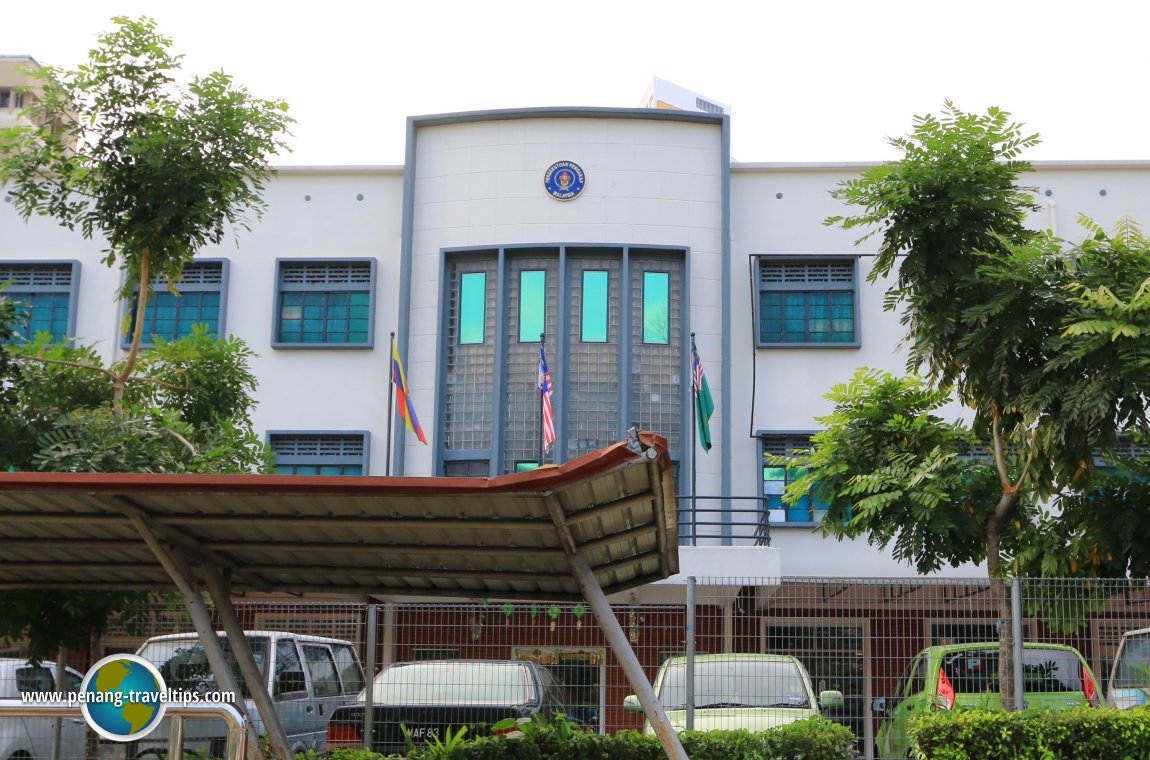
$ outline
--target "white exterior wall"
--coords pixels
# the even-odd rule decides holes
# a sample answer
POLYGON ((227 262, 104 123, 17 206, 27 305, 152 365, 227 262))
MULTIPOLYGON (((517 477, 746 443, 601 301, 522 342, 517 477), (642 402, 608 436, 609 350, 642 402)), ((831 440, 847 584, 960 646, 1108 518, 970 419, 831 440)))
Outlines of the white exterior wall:
MULTIPOLYGON (((438 388, 439 323, 443 249, 480 246, 576 243, 620 245, 674 245, 690 249, 690 323, 701 345, 716 346, 706 372, 718 405, 723 369, 718 361, 722 319, 722 135, 720 125, 663 120, 571 118, 542 118, 470 122, 418 128, 416 140, 412 248, 412 299, 407 369, 414 399, 435 399, 438 388), (580 196, 564 203, 548 196, 543 187, 544 171, 557 160, 572 160, 584 169, 587 185, 580 196)), ((432 475, 434 451, 407 435, 404 472, 410 475, 432 475)), ((718 489, 719 462, 699 461, 699 488, 718 489)), ((438 405, 424 402, 419 408, 425 431, 436 430, 438 405)), ((563 393, 562 378, 556 378, 556 393, 563 393)))
MULTIPOLYGON (((699 494, 722 493, 724 468, 729 468, 731 496, 756 496, 761 488, 757 432, 816 430, 815 417, 830 411, 823 394, 864 365, 901 373, 904 367, 898 316, 881 311, 886 283, 866 284, 876 241, 855 247, 855 233, 822 225, 825 217, 849 212, 828 194, 842 180, 859 175, 865 165, 734 165, 730 175, 730 303, 723 303, 723 135, 718 123, 586 116, 467 121, 418 127, 414 145, 410 309, 400 316, 404 173, 403 167, 303 167, 282 170, 267 189, 268 213, 251 229, 201 252, 201 257, 230 259, 226 331, 244 338, 259 356, 252 365, 260 380, 254 424, 260 434, 268 430, 369 430, 371 475, 385 471, 389 331, 408 325, 407 370, 416 406, 432 446, 425 447, 405 434, 405 474, 431 475, 436 431, 442 249, 458 247, 569 243, 682 246, 690 251, 690 329, 695 331, 717 408, 711 424, 717 447, 697 457, 699 494), (859 324, 862 346, 854 348, 755 349, 753 255, 824 256, 860 253, 859 324), (377 260, 373 349, 271 349, 277 259, 367 258, 377 260), (577 161, 587 173, 582 197, 564 204, 547 196, 542 187, 544 169, 557 160, 577 161), (731 365, 723 366, 724 320, 730 324, 731 365), (731 382, 731 398, 722 395, 726 372, 731 382), (730 430, 720 427, 729 405, 730 430)), ((121 274, 100 264, 102 245, 39 217, 25 223, 8 201, 0 203, 0 260, 81 260, 76 336, 83 343, 95 342, 106 359, 118 358, 121 312, 113 299, 121 274)), ((1150 163, 1045 163, 1023 181, 1034 186, 1044 207, 1031 222, 1077 242, 1086 234, 1075 222, 1080 211, 1108 229, 1124 214, 1150 221, 1150 163)), ((735 575, 759 576, 768 568, 787 576, 913 576, 915 572, 861 541, 831 544, 808 527, 773 527, 771 561, 746 552, 746 567, 735 575)), ((982 573, 967 566, 940 574, 966 577, 982 573)))

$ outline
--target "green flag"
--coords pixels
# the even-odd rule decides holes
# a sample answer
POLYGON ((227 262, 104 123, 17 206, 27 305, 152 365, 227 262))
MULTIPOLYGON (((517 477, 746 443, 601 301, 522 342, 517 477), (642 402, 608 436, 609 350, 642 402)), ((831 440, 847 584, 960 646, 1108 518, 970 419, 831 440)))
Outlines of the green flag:
POLYGON ((699 437, 704 451, 709 452, 712 446, 712 440, 709 425, 709 420, 714 411, 714 404, 698 353, 696 345, 692 339, 692 388, 694 396, 694 407, 699 437))

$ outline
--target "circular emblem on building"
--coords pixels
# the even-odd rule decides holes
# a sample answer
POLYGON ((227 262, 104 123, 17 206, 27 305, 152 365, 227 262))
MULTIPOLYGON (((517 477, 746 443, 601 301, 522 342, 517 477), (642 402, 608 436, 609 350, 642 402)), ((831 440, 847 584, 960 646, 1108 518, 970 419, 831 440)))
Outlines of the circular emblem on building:
POLYGON ((160 723, 166 710, 164 699, 166 692, 165 682, 153 664, 136 655, 116 654, 104 658, 95 664, 85 676, 81 685, 81 710, 87 722, 100 736, 113 741, 131 741, 147 735, 160 723))
POLYGON ((579 196, 584 191, 586 180, 583 169, 576 163, 564 160, 556 162, 547 169, 544 176, 544 186, 547 193, 554 198, 561 201, 569 201, 579 196))

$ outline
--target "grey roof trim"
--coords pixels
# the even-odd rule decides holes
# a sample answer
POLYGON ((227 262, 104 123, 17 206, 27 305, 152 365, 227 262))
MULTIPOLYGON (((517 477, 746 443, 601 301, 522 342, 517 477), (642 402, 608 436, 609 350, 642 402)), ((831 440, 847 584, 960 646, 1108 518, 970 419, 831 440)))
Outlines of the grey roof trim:
POLYGON ((402 165, 277 165, 272 168, 278 174, 348 174, 359 175, 366 174, 397 175, 402 176, 406 167, 402 165))
POLYGON ((729 116, 697 112, 651 109, 584 107, 536 107, 532 108, 484 110, 415 116, 409 117, 409 122, 417 128, 476 122, 534 119, 579 118, 598 119, 619 119, 688 122, 719 126, 729 122, 729 116))
MULTIPOLYGON (((819 162, 731 162, 730 167, 732 173, 747 173, 763 171, 824 171, 863 170, 896 161, 897 159, 884 160, 819 162)), ((1076 170, 1089 171, 1102 169, 1113 170, 1150 170, 1150 160, 1142 159, 1124 160, 1030 160, 1030 164, 1036 171, 1047 170, 1076 170)))

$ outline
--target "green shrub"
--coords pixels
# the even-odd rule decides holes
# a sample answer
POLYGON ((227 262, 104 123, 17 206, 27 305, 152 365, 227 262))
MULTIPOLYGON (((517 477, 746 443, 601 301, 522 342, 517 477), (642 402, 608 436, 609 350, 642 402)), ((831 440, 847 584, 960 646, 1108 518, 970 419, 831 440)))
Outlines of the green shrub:
MULTIPOLYGON (((606 737, 564 724, 535 721, 525 724, 522 735, 486 737, 450 746, 427 746, 409 753, 408 760, 665 760, 665 755, 657 737, 626 730, 606 737)), ((811 718, 759 733, 738 731, 684 732, 680 738, 691 760, 847 760, 854 757, 855 737, 847 728, 821 718, 811 718)), ((364 750, 339 750, 331 754, 331 760, 392 760, 364 750)))
POLYGON ((1084 708, 1062 711, 1042 711, 1009 713, 971 710, 941 711, 913 719, 909 725, 909 735, 918 748, 918 757, 927 760, 1145 760, 1150 757, 1150 710, 1138 709, 1125 711, 1084 708))

